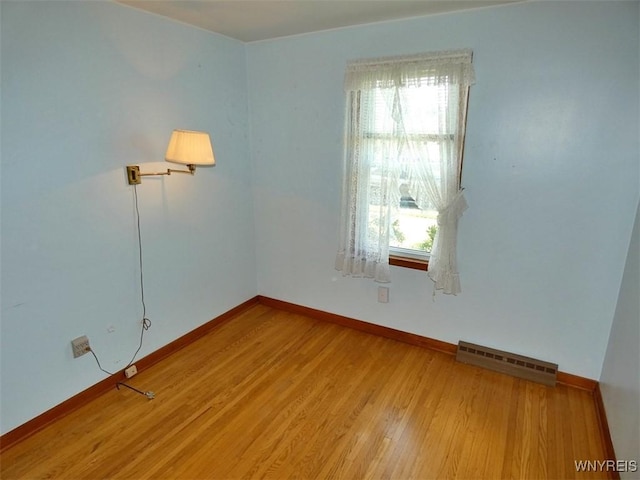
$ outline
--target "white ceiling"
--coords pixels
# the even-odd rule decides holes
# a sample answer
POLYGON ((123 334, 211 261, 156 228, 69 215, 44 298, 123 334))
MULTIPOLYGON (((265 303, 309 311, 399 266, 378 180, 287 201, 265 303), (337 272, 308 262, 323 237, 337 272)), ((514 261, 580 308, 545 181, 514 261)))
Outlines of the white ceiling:
POLYGON ((277 0, 115 0, 121 3, 246 42, 256 41, 349 26, 476 8, 509 3, 520 0, 277 0))

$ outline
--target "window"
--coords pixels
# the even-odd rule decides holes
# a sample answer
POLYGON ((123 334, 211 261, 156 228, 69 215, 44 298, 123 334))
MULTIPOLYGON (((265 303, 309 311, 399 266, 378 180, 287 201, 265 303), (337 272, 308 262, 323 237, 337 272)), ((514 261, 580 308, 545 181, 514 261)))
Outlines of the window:
POLYGON ((370 277, 381 282, 390 282, 389 258, 404 258, 406 263, 429 260, 429 275, 446 294, 460 292, 455 253, 458 218, 466 207, 460 186, 460 175, 464 138, 468 89, 474 77, 470 50, 351 62, 348 66, 345 80, 347 99, 345 130, 345 162, 342 215, 341 242, 335 266, 346 275, 370 277))
MULTIPOLYGON (((391 188, 397 190, 397 208, 392 209, 389 248, 390 255, 427 260, 431 251, 437 230, 437 211, 420 182, 420 174, 416 166, 421 160, 418 152, 400 145, 395 147, 398 152, 387 152, 387 159, 380 156, 385 153, 384 142, 401 140, 403 133, 395 122, 389 122, 389 105, 394 104, 396 92, 390 89, 374 88, 363 92, 360 105, 369 110, 372 120, 368 124, 369 131, 364 131, 364 140, 373 144, 367 147, 372 153, 372 173, 369 179, 369 197, 372 203, 379 202, 379 196, 381 180, 379 173, 385 164, 389 164, 391 169, 395 169, 397 178, 391 188)), ((451 96, 446 85, 434 86, 425 85, 408 88, 403 93, 406 98, 406 108, 403 121, 406 134, 414 142, 425 142, 429 155, 427 161, 431 162, 430 170, 436 182, 440 181, 439 143, 449 141, 438 129, 438 115, 440 106, 445 108, 451 96)), ((379 210, 369 208, 369 225, 374 228, 379 222, 379 210)))

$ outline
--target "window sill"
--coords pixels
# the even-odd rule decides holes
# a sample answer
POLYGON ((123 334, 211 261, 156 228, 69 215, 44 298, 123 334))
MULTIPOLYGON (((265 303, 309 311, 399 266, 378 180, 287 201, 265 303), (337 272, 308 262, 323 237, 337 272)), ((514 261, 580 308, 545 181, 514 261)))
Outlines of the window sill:
POLYGON ((394 255, 389 255, 389 264, 393 266, 397 266, 407 268, 420 270, 427 271, 428 264, 428 260, 422 260, 411 258, 394 255))

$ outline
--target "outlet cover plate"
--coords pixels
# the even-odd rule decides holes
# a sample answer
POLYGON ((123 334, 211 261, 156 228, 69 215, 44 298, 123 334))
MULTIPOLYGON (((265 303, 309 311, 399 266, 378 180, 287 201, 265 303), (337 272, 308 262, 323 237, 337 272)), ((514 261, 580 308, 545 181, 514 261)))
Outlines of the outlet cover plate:
POLYGON ((73 354, 74 358, 77 358, 89 352, 90 350, 89 340, 87 336, 83 335, 71 341, 73 354))
POLYGON ((388 303, 389 301, 389 288, 380 286, 379 288, 378 286, 378 302, 381 303, 388 303))

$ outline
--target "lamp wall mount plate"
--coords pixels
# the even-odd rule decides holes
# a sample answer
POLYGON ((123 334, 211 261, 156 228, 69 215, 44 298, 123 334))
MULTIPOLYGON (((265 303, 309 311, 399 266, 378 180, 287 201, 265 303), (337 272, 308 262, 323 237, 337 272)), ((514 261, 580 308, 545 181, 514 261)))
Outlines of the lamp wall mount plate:
POLYGON ((137 166, 127 166, 126 168, 128 184, 131 185, 136 185, 141 183, 140 172, 139 167, 137 166))

